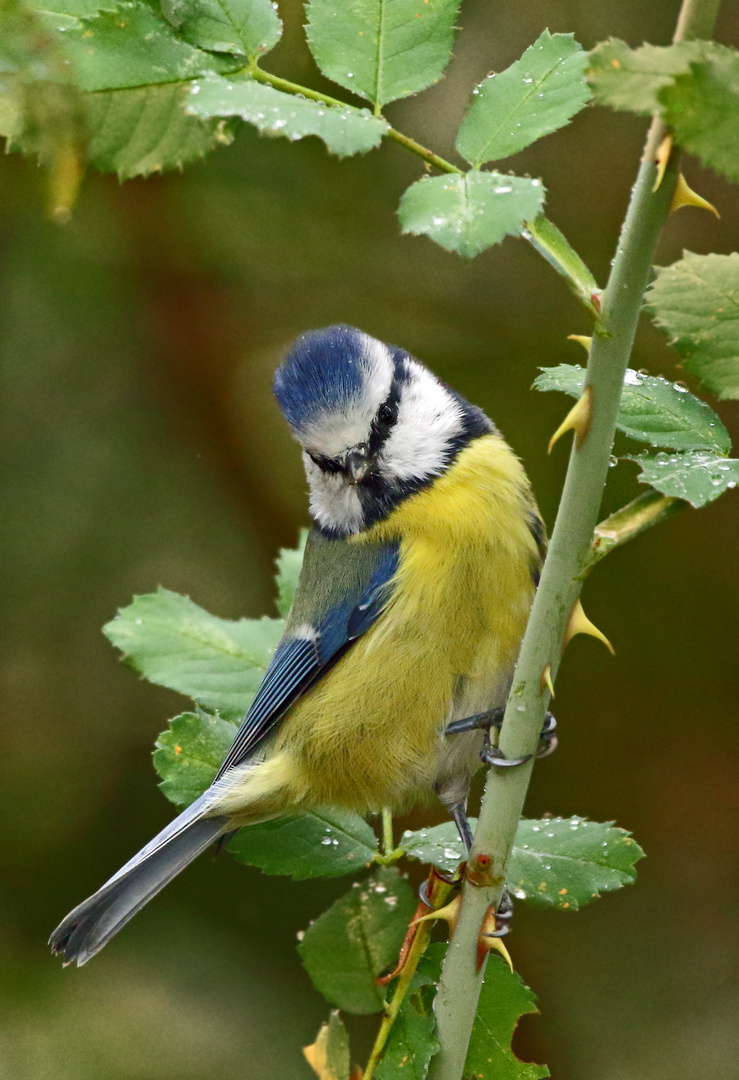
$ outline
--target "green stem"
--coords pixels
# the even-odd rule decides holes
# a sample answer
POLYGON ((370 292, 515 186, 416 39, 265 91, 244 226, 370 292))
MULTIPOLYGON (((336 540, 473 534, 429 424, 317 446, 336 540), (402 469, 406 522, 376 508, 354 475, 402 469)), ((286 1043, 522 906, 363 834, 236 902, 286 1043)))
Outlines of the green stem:
MULTIPOLYGON (((299 94, 304 97, 309 97, 312 102, 320 102, 324 105, 339 105, 346 110, 355 108, 347 102, 339 102, 338 97, 331 97, 287 79, 282 79, 276 75, 270 75, 269 71, 264 71, 255 65, 246 72, 259 82, 265 82, 286 94, 299 94)), ((416 157, 437 169, 442 173, 462 173, 461 169, 419 143, 414 139, 388 126, 387 136, 416 155, 416 157)))
MULTIPOLYGON (((320 102, 324 105, 339 105, 346 110, 355 108, 347 102, 342 102, 336 97, 331 97, 287 79, 282 79, 256 66, 248 70, 248 75, 260 82, 265 82, 286 94, 299 94, 304 97, 309 97, 312 102, 320 102)), ((387 136, 404 147, 423 161, 444 173, 462 173, 461 169, 419 143, 414 139, 388 126, 387 136)))
POLYGON ((674 42, 701 39, 710 39, 713 34, 720 6, 721 0, 683 0, 674 37, 674 42))
POLYGON ((345 108, 353 108, 348 103, 283 78, 264 71, 255 64, 244 70, 257 81, 268 84, 283 92, 301 96, 324 104, 338 106, 345 108))
MULTIPOLYGON (((283 92, 299 95, 324 104, 339 106, 346 108, 355 108, 346 102, 266 72, 256 65, 248 69, 248 73, 258 81, 266 83, 283 92)), ((387 137, 395 141, 430 165, 445 173, 459 173, 463 171, 410 137, 405 135, 390 125, 387 132, 387 137)))
POLYGON ((595 529, 590 551, 586 559, 586 572, 614 549, 628 542, 646 530, 670 518, 689 505, 686 501, 676 498, 663 495, 656 491, 649 490, 599 523, 595 529))
POLYGON ((393 829, 393 824, 392 811, 388 808, 384 808, 382 812, 383 844, 383 853, 385 857, 391 856, 394 852, 393 829))
MULTIPOLYGON (((667 130, 657 117, 651 124, 641 165, 620 236, 612 271, 603 296, 600 320, 603 330, 594 336, 585 380, 592 389, 592 418, 589 432, 579 448, 574 444, 550 546, 517 664, 499 743, 506 757, 524 756, 535 751, 550 695, 541 678, 548 665, 553 679, 559 665, 562 638, 569 612, 579 595, 608 472, 621 393, 657 237, 667 215, 677 179, 677 160, 674 154, 655 193, 655 156, 667 130)), ((522 811, 532 769, 532 761, 513 770, 490 769, 470 858, 485 853, 492 861, 492 885, 484 888, 465 883, 460 918, 444 963, 435 1005, 440 1051, 431 1064, 428 1080, 461 1080, 483 975, 475 970, 478 933, 489 905, 499 905, 504 887, 508 860, 522 811)), ((717 0, 684 0, 675 40, 699 26, 704 36, 710 36, 717 8, 717 0)))
POLYGON ((430 165, 445 173, 463 174, 463 170, 455 166, 413 139, 403 134, 392 127, 388 128, 387 136, 410 151, 430 165))

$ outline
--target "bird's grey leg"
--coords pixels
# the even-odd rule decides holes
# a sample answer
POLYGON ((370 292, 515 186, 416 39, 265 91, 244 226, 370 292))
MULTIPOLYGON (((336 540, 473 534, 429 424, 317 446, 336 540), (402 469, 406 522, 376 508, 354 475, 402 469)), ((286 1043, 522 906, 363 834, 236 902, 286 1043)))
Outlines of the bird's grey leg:
POLYGON ((463 844, 468 855, 472 844, 473 836, 466 809, 467 805, 466 800, 448 805, 448 809, 452 816, 463 844))
POLYGON ((467 853, 471 847, 473 836, 467 813, 467 799, 469 791, 469 777, 464 777, 461 781, 457 776, 456 781, 438 782, 434 784, 434 789, 437 796, 454 821, 459 835, 467 853))
POLYGON ((538 748, 535 754, 512 759, 505 757, 498 747, 490 745, 490 728, 501 729, 505 708, 495 708, 482 713, 454 721, 447 726, 444 733, 447 736, 474 730, 484 730, 485 738, 481 758, 485 763, 499 767, 515 767, 529 761, 533 755, 538 758, 549 756, 557 747, 556 720, 550 712, 546 713, 538 748))
MULTIPOLYGON (((466 810, 467 804, 466 799, 454 802, 446 801, 445 805, 454 819, 458 832, 466 850, 468 857, 472 846, 473 836, 466 810)), ((495 930, 486 932, 486 936, 495 937, 502 937, 510 931, 510 924, 513 914, 513 902, 506 888, 504 892, 495 915, 495 930)), ((425 881, 418 893, 423 902, 428 904, 428 898, 425 881)))

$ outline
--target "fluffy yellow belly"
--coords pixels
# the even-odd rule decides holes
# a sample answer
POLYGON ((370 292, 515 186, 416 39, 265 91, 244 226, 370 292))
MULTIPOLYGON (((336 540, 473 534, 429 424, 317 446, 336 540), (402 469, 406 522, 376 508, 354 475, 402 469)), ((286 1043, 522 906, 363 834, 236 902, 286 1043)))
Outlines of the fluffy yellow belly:
POLYGON ((290 708, 263 757, 234 778, 213 808, 247 822, 313 804, 333 804, 368 813, 386 806, 401 809, 432 789, 437 780, 464 786, 479 762, 476 741, 466 740, 467 750, 460 755, 442 734, 448 720, 503 703, 533 594, 531 571, 538 558, 528 519, 533 507, 521 466, 499 436, 491 436, 475 441, 433 485, 402 503, 386 520, 352 541, 400 539, 400 559, 391 599, 379 620, 303 698, 290 708))

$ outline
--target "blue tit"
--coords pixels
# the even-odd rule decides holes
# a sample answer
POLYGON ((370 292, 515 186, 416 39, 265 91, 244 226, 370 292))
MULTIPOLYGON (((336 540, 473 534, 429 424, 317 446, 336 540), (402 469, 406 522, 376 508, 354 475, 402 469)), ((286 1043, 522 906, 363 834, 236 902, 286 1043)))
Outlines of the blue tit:
POLYGON ((434 791, 457 818, 463 815, 472 775, 480 767, 481 731, 445 736, 448 723, 504 704, 543 556, 544 530, 522 465, 486 415, 446 385, 408 353, 341 324, 300 336, 275 376, 274 394, 302 450, 313 520, 295 599, 283 636, 253 702, 210 788, 91 896, 69 914, 51 936, 52 950, 81 965, 95 955, 146 902, 209 845, 232 830, 318 805, 344 807, 362 814, 405 810, 434 791))

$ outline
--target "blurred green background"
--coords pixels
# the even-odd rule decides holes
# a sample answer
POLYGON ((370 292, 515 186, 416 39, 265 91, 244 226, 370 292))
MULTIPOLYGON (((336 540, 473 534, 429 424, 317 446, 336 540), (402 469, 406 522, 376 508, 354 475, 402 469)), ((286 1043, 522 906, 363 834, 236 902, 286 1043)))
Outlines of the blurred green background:
MULTIPOLYGON (((272 559, 306 521, 305 485, 297 451, 270 395, 271 374, 292 338, 305 329, 343 320, 410 350, 492 415, 524 460, 550 527, 568 454, 562 444, 547 458, 546 440, 569 405, 565 398, 529 392, 538 365, 583 361, 567 333, 588 333, 588 321, 552 271, 524 242, 509 241, 467 264, 423 239, 399 237, 394 214, 399 195, 423 167, 393 143, 362 159, 332 160, 314 138, 293 145, 245 130, 233 145, 183 173, 120 185, 114 177, 88 177, 71 225, 56 227, 43 218, 43 175, 32 163, 10 156, 0 162, 0 354, 2 358, 2 659, 0 951, 0 1075, 17 1080, 261 1080, 310 1076, 299 1047, 312 1041, 329 1008, 312 988, 294 951, 295 935, 349 883, 294 884, 207 854, 166 890, 87 969, 65 971, 45 950, 50 929, 168 820, 172 812, 157 790, 149 755, 156 735, 184 703, 176 695, 137 681, 99 632, 120 605, 162 583, 227 618, 272 612, 272 559)), ((548 1063, 556 1077, 724 1080, 739 1076, 737 737, 737 498, 730 496, 700 513, 689 511, 602 563, 586 586, 585 607, 617 647, 614 660, 593 640, 580 639, 570 648, 556 688, 562 749, 536 771, 527 812, 578 813, 629 827, 647 851, 636 885, 575 915, 517 910, 511 948, 518 969, 538 994, 543 1016, 524 1020, 516 1040, 519 1055, 548 1063)), ((506 67, 545 28, 573 32, 586 48, 609 35, 666 44, 678 10, 678 0, 501 4, 464 0, 456 59, 442 84, 388 110, 397 127, 449 155, 470 88, 489 71, 506 67)), ((566 130, 510 161, 510 167, 542 176, 549 190, 548 211, 603 281, 640 156, 645 125, 636 118, 590 109, 566 130)), ((689 160, 687 179, 719 207, 722 219, 684 209, 668 222, 656 261, 739 247, 739 192, 689 160)), ((288 30, 268 67, 323 87, 301 40, 302 9, 282 2, 288 30)), ((645 324, 632 365, 680 377, 662 336, 645 324)), ((603 512, 637 493, 632 464, 614 469, 603 512)), ((726 3, 717 37, 739 42, 739 14, 726 3)), ((351 1023, 357 1059, 364 1055, 375 1021, 351 1023)), ((739 408, 729 402, 718 409, 737 439, 739 408)))

